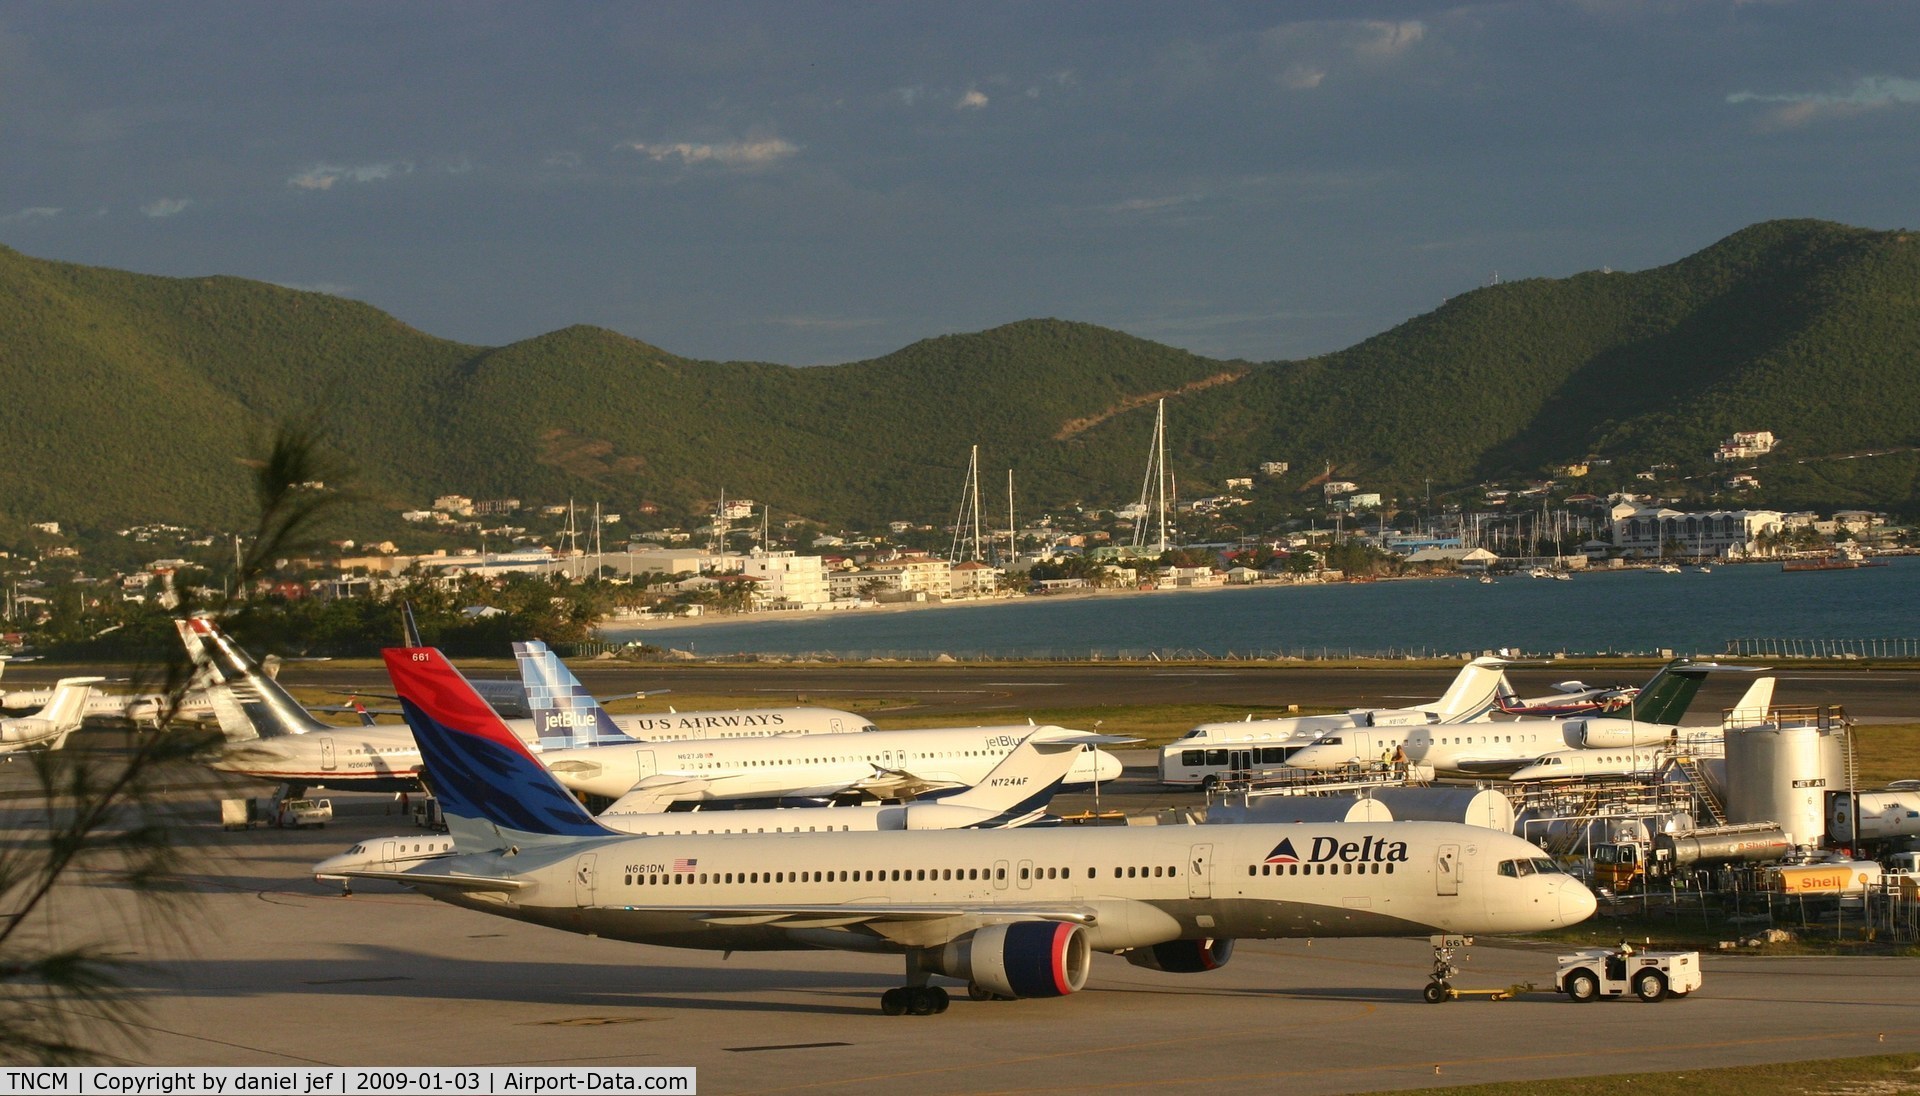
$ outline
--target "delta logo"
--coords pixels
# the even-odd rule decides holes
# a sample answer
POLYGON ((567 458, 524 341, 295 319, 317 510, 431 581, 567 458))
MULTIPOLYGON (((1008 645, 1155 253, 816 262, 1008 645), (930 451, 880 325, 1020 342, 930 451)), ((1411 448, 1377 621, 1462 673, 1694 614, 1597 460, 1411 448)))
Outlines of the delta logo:
POLYGON ((1313 838, 1308 856, 1303 859, 1298 854, 1290 838, 1282 839, 1266 857, 1266 862, 1272 864, 1319 863, 1335 862, 1350 863, 1406 863, 1409 859, 1407 842, 1381 839, 1368 834, 1357 841, 1341 841, 1337 838, 1322 836, 1313 838))

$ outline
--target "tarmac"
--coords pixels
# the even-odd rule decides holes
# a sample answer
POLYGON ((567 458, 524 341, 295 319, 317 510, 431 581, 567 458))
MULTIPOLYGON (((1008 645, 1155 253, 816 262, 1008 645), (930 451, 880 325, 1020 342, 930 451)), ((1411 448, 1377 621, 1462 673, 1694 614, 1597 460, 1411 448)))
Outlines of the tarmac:
MULTIPOLYGON (((167 888, 168 905, 137 902, 115 877, 92 873, 59 897, 52 923, 57 943, 100 942, 126 961, 140 1013, 129 1027, 91 1029, 124 1065, 694 1065, 703 1093, 912 1090, 917 1093, 1171 1091, 1218 1092, 1223 1085, 1284 1085, 1290 1093, 1341 1093, 1920 1051, 1920 1013, 1911 1000, 1920 960, 1707 955, 1704 987, 1683 1001, 1575 1003, 1550 993, 1427 1004, 1419 997, 1432 956, 1425 939, 1241 941, 1224 969, 1201 975, 1163 975, 1098 955, 1087 990, 1064 999, 974 1003, 958 993, 945 1015, 884 1017, 878 994, 901 981, 900 959, 834 952, 713 955, 574 936, 439 904, 394 885, 362 881, 351 898, 307 875, 310 864, 360 839, 414 831, 388 797, 333 794, 338 818, 324 830, 222 832, 211 787, 173 791, 195 866, 167 888)), ((1485 939, 1467 952, 1461 988, 1551 983, 1557 946, 1485 939)), ((1133 777, 1143 805, 1170 796, 1133 777)), ((6 805, 9 830, 27 823, 17 798, 6 805)), ((1593 944, 1609 944, 1605 922, 1594 922, 1593 944)), ((0 770, 0 787, 18 787, 18 773, 0 770)))
MULTIPOLYGON (((1920 1052, 1920 1011, 1912 1002, 1920 958, 1789 958, 1709 952, 1703 988, 1683 1001, 1575 1003, 1547 992, 1428 1005, 1420 997, 1432 956, 1425 939, 1241 941, 1225 968, 1198 976, 1162 974, 1097 955, 1087 990, 1063 999, 973 1003, 959 992, 945 1015, 884 1017, 878 995, 902 980, 899 958, 836 952, 712 954, 579 937, 439 904, 394 885, 362 881, 351 898, 308 875, 311 864, 361 839, 416 831, 388 797, 332 793, 336 822, 323 830, 222 832, 216 800, 225 792, 211 776, 169 790, 193 865, 154 896, 135 899, 115 875, 88 872, 57 894, 46 930, 55 944, 95 943, 125 961, 138 1014, 123 1027, 81 1021, 119 1065, 694 1065, 703 1093, 911 1090, 918 1093, 1167 1091, 1218 1093, 1224 1085, 1284 1086, 1290 1094, 1345 1093, 1920 1052)), ((1558 945, 1484 939, 1467 953, 1457 987, 1491 989, 1552 982, 1558 945)), ((965 688, 1102 693, 1109 704, 1135 698, 1099 673, 1046 668, 977 672, 965 688)), ((1098 807, 1139 813, 1200 803, 1197 793, 1164 789, 1151 779, 1152 751, 1123 751, 1129 775, 1102 790, 1098 807)), ((1820 681, 1885 718, 1913 719, 1917 674, 1875 673, 1820 681)), ((35 832, 24 764, 0 764, 0 832, 10 841, 35 832)), ((1149 689, 1210 691, 1220 679, 1146 676, 1149 689)), ((1426 679, 1369 682, 1370 692, 1434 693, 1426 679)), ((899 679, 941 697, 964 677, 899 679)), ((1094 808, 1091 793, 1058 798, 1061 813, 1094 808)), ((1593 922, 1592 944, 1612 943, 1605 921, 1593 922)), ((1274 679, 1231 677, 1242 688, 1274 679)))

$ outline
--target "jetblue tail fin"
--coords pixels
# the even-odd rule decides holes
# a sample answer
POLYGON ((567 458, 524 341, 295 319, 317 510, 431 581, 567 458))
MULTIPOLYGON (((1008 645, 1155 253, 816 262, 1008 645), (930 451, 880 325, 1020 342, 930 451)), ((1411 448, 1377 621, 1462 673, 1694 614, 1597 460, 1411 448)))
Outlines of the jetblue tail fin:
POLYGON ((536 739, 542 750, 549 750, 611 744, 629 744, 636 740, 621 730, 612 718, 563 663, 542 641, 513 643, 533 721, 536 739))
POLYGON ((1117 736, 1090 734, 1049 726, 1035 731, 1022 741, 977 784, 969 788, 939 794, 936 801, 945 806, 963 807, 983 812, 984 819, 970 828, 995 828, 1025 825, 1040 818, 1068 775, 1082 750, 1100 745, 1117 745, 1140 741, 1117 736))
POLYGON ((421 750, 427 780, 434 792, 461 852, 478 852, 510 846, 611 835, 548 771, 436 648, 401 648, 382 651, 408 723, 421 750))
POLYGON ((207 618, 196 617, 175 622, 183 643, 197 667, 210 667, 214 676, 208 691, 211 696, 226 687, 233 703, 214 703, 215 712, 229 742, 330 730, 330 726, 314 717, 207 618))

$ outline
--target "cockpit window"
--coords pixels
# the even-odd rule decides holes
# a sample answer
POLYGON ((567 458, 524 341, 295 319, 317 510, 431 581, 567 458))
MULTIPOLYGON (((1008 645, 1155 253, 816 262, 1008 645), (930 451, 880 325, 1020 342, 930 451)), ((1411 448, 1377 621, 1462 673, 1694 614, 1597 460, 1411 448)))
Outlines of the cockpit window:
POLYGON ((1531 862, 1537 872, 1541 874, 1562 874, 1563 870, 1557 862, 1546 858, 1535 858, 1531 862))
POLYGON ((1342 745, 1344 742, 1343 738, 1337 737, 1322 739, 1320 744, 1335 746, 1342 745))

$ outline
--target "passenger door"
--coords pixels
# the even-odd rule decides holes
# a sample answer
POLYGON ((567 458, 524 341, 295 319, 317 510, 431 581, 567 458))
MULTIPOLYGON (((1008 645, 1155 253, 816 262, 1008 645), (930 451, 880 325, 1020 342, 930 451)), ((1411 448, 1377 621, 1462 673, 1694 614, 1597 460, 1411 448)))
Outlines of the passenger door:
POLYGON ((1463 868, 1460 845, 1456 844, 1441 844, 1438 849, 1435 863, 1437 894, 1441 896, 1457 896, 1463 868))
POLYGON ((1211 898, 1211 844, 1196 844, 1191 847, 1188 866, 1189 890, 1189 898, 1211 898))
POLYGON ((583 908, 593 906, 595 899, 595 885, 596 879, 595 868, 596 854, 587 854, 580 857, 576 865, 576 905, 583 908))

